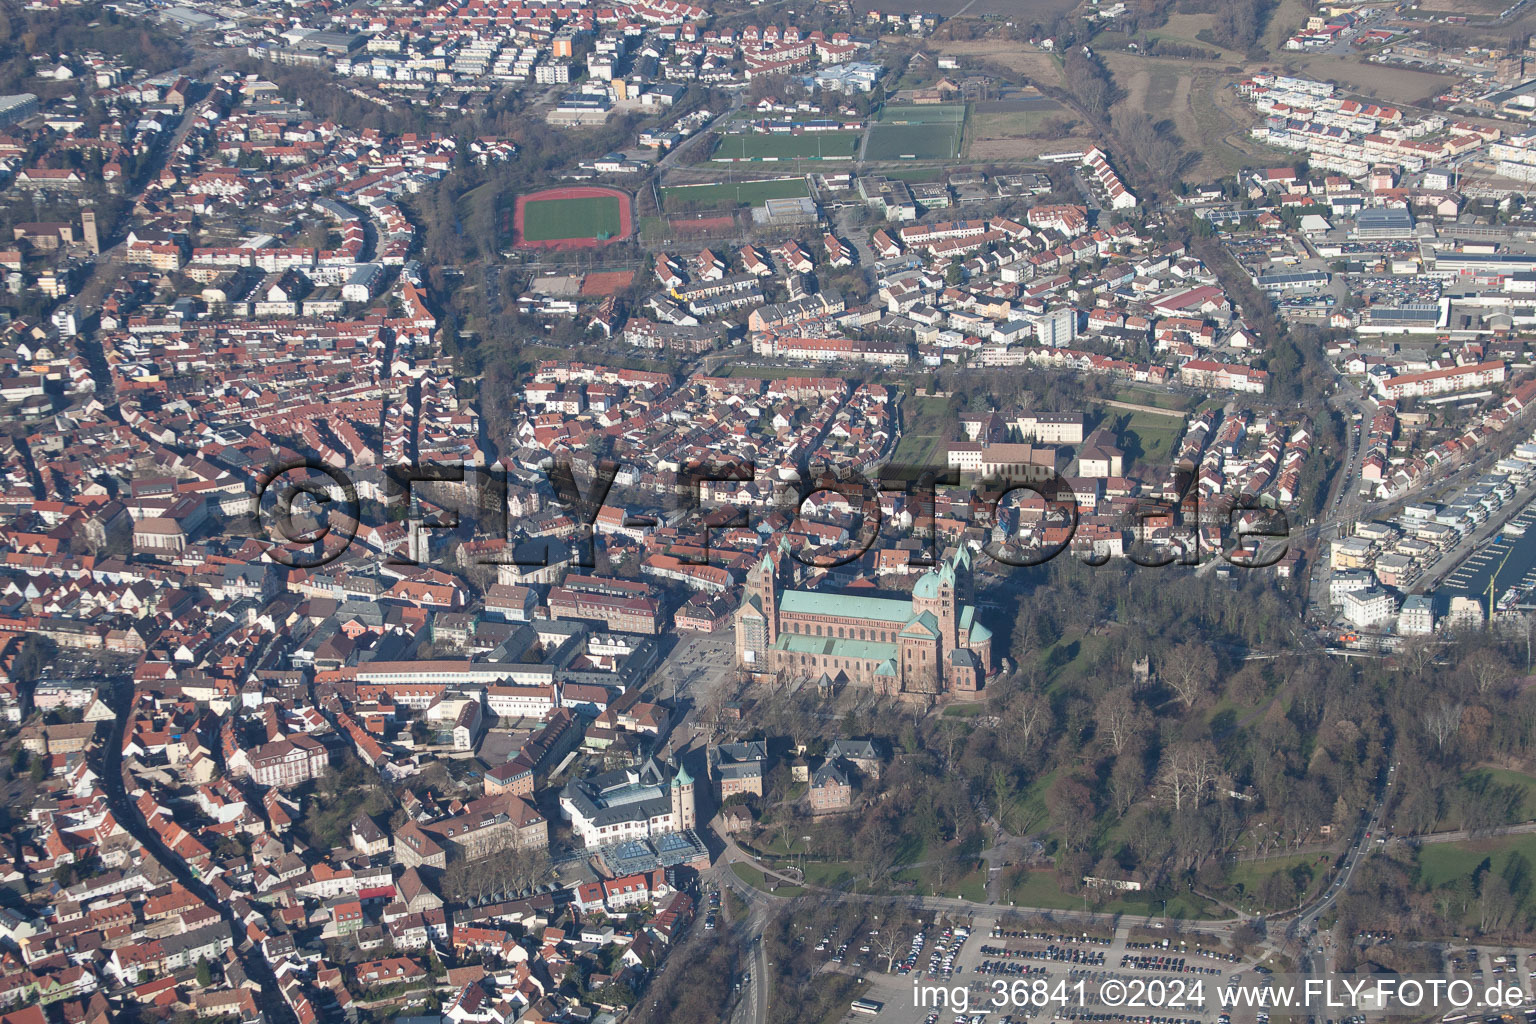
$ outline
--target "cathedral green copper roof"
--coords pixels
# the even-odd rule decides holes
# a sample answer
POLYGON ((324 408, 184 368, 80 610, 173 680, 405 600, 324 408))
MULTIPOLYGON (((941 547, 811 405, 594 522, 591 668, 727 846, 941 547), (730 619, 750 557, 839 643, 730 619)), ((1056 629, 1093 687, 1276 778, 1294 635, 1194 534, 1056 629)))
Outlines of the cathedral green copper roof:
POLYGON ((778 650, 790 653, 837 657, 865 660, 895 660, 898 656, 897 645, 890 643, 823 637, 806 636, 798 634, 781 633, 774 646, 778 650))
POLYGON ((850 617, 903 625, 913 617, 911 604, 908 600, 793 590, 787 590, 780 596, 779 612, 850 617))

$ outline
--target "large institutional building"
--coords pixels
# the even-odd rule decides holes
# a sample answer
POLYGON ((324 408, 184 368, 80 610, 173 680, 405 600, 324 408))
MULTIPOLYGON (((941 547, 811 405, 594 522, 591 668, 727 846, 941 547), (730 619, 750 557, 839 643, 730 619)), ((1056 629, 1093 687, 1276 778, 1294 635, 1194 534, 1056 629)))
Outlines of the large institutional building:
POLYGON ((975 607, 961 602, 970 585, 970 558, 963 546, 917 580, 910 599, 850 593, 778 589, 781 579, 787 578, 787 553, 782 549, 759 562, 747 575, 744 598, 735 616, 737 665, 761 679, 805 677, 869 686, 889 695, 937 696, 977 694, 992 670, 990 631, 977 620, 975 607))
POLYGON ((640 764, 569 783, 561 792, 559 802, 562 813, 588 849, 649 838, 695 828, 697 823, 693 778, 680 764, 672 774, 652 757, 640 764))

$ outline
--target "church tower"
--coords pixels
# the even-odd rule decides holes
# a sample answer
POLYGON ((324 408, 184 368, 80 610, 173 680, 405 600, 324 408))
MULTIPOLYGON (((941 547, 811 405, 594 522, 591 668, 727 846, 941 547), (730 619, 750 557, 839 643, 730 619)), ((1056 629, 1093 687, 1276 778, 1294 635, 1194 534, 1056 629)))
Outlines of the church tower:
POLYGON ((423 516, 418 496, 412 494, 406 518, 407 540, 407 557, 416 564, 425 564, 428 560, 428 536, 423 520, 423 516))
POLYGON ((686 768, 679 763, 676 773, 670 785, 671 807, 673 819, 679 830, 696 828, 696 807, 694 791, 694 781, 686 768))
POLYGON ((945 566, 939 573, 938 600, 936 613, 939 621, 942 654, 946 656, 958 646, 958 609, 957 586, 954 570, 949 566, 945 566))
POLYGON ((766 618, 766 645, 771 646, 776 642, 778 634, 777 583, 776 568, 771 556, 765 555, 749 572, 746 584, 747 597, 756 597, 766 618))

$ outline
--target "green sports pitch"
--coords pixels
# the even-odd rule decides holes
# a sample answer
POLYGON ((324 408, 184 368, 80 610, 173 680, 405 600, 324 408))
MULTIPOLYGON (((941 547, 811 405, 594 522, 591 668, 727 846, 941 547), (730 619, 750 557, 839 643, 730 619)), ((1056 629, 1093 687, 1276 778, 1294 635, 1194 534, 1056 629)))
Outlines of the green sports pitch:
POLYGON ((739 133, 722 136, 711 158, 717 160, 783 160, 804 159, 845 160, 855 158, 862 133, 846 131, 829 131, 792 134, 739 133))
POLYGON ((904 159, 945 160, 957 158, 960 151, 966 112, 965 104, 885 106, 880 112, 870 131, 863 158, 870 161, 900 160, 904 159))
POLYGON ((595 198, 581 198, 533 200, 525 204, 522 231, 524 240, 530 242, 560 241, 570 239, 607 239, 618 235, 622 227, 620 200, 612 195, 595 198))

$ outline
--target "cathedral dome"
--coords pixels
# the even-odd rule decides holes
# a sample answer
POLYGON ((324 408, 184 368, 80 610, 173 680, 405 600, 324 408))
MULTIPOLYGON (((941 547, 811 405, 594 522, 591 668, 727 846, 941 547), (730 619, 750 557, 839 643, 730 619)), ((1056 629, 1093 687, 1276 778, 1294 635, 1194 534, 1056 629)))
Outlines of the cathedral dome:
POLYGON ((940 583, 940 578, 937 572, 930 570, 922 575, 913 588, 913 597, 917 599, 937 599, 939 595, 940 583))

